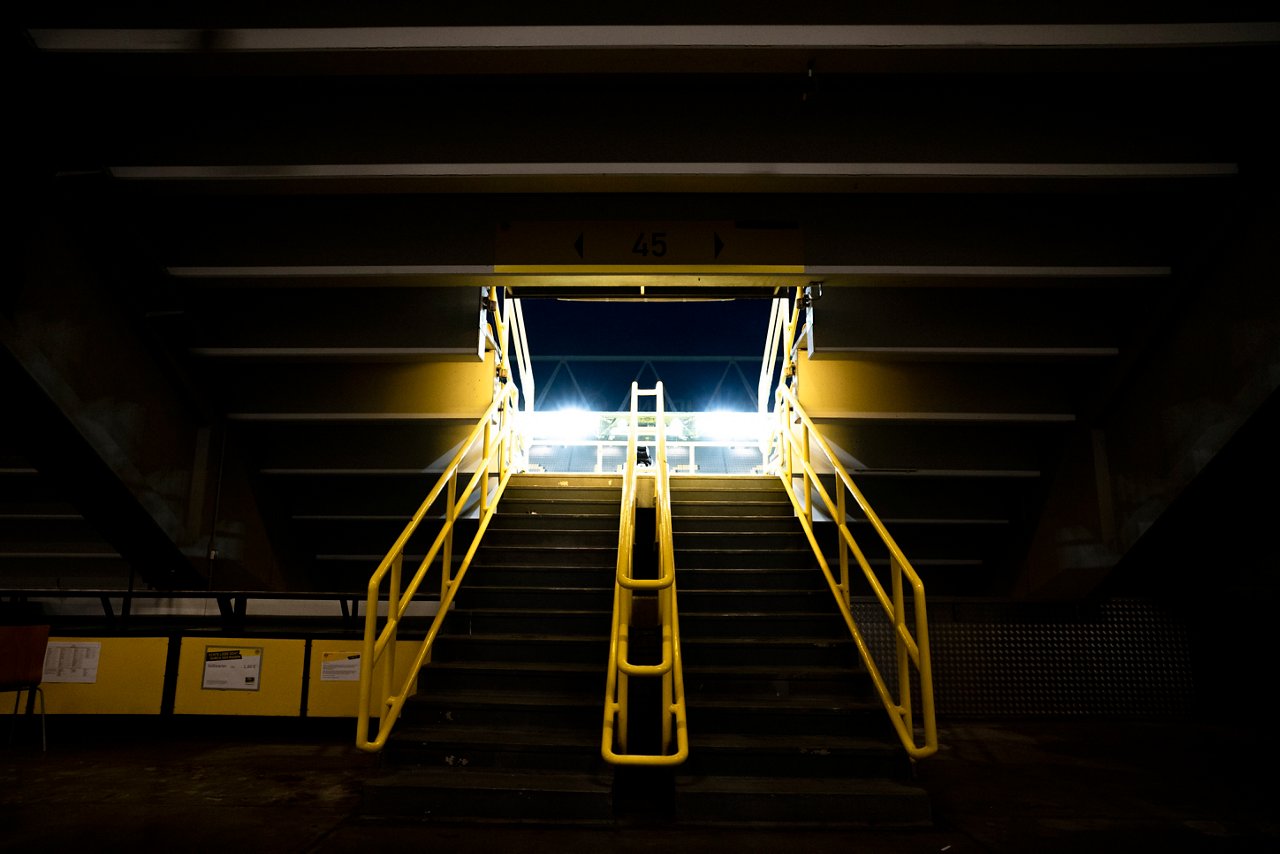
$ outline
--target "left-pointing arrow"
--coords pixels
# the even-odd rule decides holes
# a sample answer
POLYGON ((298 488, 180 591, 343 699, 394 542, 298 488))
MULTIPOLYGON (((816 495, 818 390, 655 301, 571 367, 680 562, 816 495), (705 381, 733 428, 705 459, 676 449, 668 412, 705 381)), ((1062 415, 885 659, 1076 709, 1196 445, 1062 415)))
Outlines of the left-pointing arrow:
POLYGON ((574 243, 574 247, 580 259, 584 259, 584 234, 580 233, 574 243))

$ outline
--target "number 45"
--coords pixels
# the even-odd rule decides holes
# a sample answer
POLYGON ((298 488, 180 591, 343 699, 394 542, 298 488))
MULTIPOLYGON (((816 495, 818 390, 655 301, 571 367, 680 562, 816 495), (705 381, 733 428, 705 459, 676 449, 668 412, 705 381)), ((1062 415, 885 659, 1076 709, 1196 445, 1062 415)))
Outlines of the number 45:
POLYGON ((647 256, 651 254, 655 257, 663 257, 667 251, 666 232, 642 233, 638 235, 632 249, 633 254, 647 256))

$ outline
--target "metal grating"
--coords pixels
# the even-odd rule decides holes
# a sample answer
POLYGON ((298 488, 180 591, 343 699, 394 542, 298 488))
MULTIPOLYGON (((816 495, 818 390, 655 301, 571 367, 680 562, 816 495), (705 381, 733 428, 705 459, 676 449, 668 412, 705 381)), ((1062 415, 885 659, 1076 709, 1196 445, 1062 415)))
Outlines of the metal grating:
MULTIPOLYGON (((1192 711, 1196 701, 1190 633, 1175 617, 1152 602, 1125 599, 1092 606, 1042 606, 1013 603, 989 603, 953 614, 945 604, 929 617, 936 709, 939 716, 1039 715, 1050 716, 1095 715, 1140 716, 1182 715, 1192 711)), ((894 686, 891 632, 870 603, 855 603, 855 616, 886 679, 894 686)))

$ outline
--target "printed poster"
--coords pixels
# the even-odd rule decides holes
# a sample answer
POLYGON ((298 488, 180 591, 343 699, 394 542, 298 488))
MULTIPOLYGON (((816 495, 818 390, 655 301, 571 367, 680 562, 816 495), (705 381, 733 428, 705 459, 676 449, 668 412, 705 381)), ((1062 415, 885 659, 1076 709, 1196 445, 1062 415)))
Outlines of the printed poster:
POLYGON ((101 642, 74 642, 50 641, 47 646, 43 672, 43 681, 50 683, 96 683, 101 647, 101 642))
POLYGON ((253 648, 218 646, 208 645, 205 649, 205 659, 202 688, 208 690, 253 691, 259 690, 263 648, 253 648))
POLYGON ((323 652, 321 663, 321 681, 359 681, 361 669, 361 652, 338 652, 323 652))

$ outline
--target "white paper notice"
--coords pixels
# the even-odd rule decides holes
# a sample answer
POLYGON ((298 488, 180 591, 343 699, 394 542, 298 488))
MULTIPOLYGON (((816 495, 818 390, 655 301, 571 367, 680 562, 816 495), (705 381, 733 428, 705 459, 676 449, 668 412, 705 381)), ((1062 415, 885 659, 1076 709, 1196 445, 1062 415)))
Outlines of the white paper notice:
POLYGON ((97 673, 101 649, 101 642, 52 642, 48 643, 44 662, 43 681, 51 683, 59 682, 68 683, 96 683, 97 673))
POLYGON ((209 690, 259 691, 262 654, 262 648, 251 648, 216 646, 206 646, 202 688, 209 690))
POLYGON ((321 681, 359 681, 361 664, 361 652, 323 652, 321 663, 321 681))

